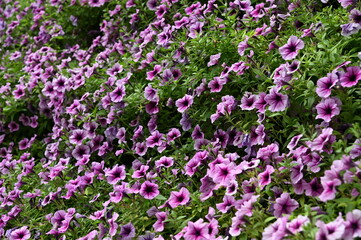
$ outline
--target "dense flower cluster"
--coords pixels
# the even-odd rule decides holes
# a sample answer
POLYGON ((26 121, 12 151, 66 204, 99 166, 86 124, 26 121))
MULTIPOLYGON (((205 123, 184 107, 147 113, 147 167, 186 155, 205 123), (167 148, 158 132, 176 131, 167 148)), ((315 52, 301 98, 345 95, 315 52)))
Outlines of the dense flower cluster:
POLYGON ((201 240, 244 239, 353 239, 361 236, 361 203, 360 199, 361 161, 361 93, 359 85, 361 78, 361 47, 359 43, 361 24, 361 3, 355 0, 321 1, 295 1, 205 0, 47 0, 25 1, 0 0, 0 238, 15 240, 38 239, 124 239, 155 240, 170 239, 201 240))

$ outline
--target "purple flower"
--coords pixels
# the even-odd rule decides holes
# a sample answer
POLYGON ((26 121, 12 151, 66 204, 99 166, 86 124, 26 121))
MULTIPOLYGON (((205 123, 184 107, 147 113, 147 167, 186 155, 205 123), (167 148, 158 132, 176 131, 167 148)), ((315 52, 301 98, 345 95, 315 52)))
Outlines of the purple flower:
POLYGON ((295 58, 298 54, 298 50, 303 49, 304 47, 304 42, 300 39, 299 39, 295 36, 291 36, 288 40, 287 44, 279 48, 280 53, 283 59, 286 60, 290 60, 295 58))
POLYGON ((361 156, 361 139, 357 139, 354 143, 354 145, 350 152, 350 155, 352 159, 354 159, 360 156, 361 156))
POLYGON ((105 176, 107 176, 107 182, 110 184, 114 185, 120 181, 120 180, 124 180, 126 176, 125 167, 124 165, 118 166, 118 164, 117 164, 111 169, 107 169, 105 172, 105 176))
POLYGON ((219 59, 220 59, 221 53, 217 53, 219 54, 213 55, 210 56, 210 60, 207 64, 208 67, 212 66, 217 64, 219 59))
POLYGON ((318 182, 317 177, 314 177, 311 182, 306 184, 305 182, 304 187, 306 196, 309 196, 316 197, 320 196, 323 191, 324 190, 322 185, 318 182))
POLYGON ((249 47, 251 46, 248 44, 249 38, 249 36, 245 36, 245 40, 240 42, 238 45, 238 52, 240 56, 243 56, 245 52, 245 50, 249 47))
POLYGON ((186 94, 183 98, 179 99, 175 102, 175 104, 178 108, 178 112, 182 113, 187 110, 188 110, 193 103, 193 96, 186 94))
POLYGON ((222 90, 223 86, 224 85, 226 84, 226 80, 225 78, 215 77, 214 76, 214 80, 211 80, 208 84, 208 88, 210 88, 210 92, 220 92, 222 90))
POLYGON ((262 234, 262 240, 281 240, 286 234, 287 218, 289 218, 285 216, 285 217, 278 218, 277 221, 273 223, 264 229, 264 231, 262 234))
POLYGON ((85 156, 83 155, 88 155, 90 153, 90 149, 89 146, 85 145, 76 145, 73 151, 72 150, 72 155, 75 159, 79 161, 80 160, 85 156))
POLYGON ((248 93, 245 93, 241 100, 241 105, 238 106, 240 106, 242 110, 253 110, 255 107, 255 102, 257 101, 258 97, 259 96, 248 93))
POLYGON ((333 200, 335 198, 337 190, 336 191, 336 186, 342 185, 340 180, 336 178, 332 180, 328 180, 323 178, 325 177, 321 177, 321 183, 323 187, 323 191, 319 197, 321 201, 325 202, 329 200, 333 200))
POLYGON ((282 216, 282 214, 291 214, 294 210, 298 208, 299 205, 298 202, 290 197, 289 193, 283 193, 280 197, 276 199, 276 203, 274 205, 274 216, 276 216, 278 218, 282 216))
POLYGON ((9 238, 9 240, 23 240, 30 239, 31 235, 30 231, 29 231, 27 226, 24 226, 20 228, 15 230, 11 231, 9 238))
POLYGON ((257 176, 259 176, 259 184, 261 187, 262 188, 267 185, 271 183, 271 175, 274 171, 274 168, 272 166, 268 165, 267 164, 265 171, 261 173, 257 176))
POLYGON ((153 225, 153 227, 156 232, 162 232, 164 230, 165 220, 167 219, 167 215, 169 215, 165 212, 158 212, 156 213, 155 214, 156 218, 157 216, 157 220, 153 225))
POLYGON ((341 30, 342 28, 341 35, 344 36, 348 36, 358 33, 358 31, 361 29, 361 25, 358 23, 349 23, 341 25, 341 30))
POLYGON ((361 13, 360 11, 356 9, 352 9, 350 12, 349 19, 354 22, 360 24, 361 24, 361 13))
POLYGON ((159 101, 158 90, 151 87, 153 86, 149 85, 145 88, 144 93, 144 95, 147 100, 151 101, 155 101, 155 102, 159 101))
POLYGON ((208 224, 203 222, 203 219, 199 219, 199 220, 195 222, 189 221, 188 224, 186 232, 183 237, 187 240, 201 240, 210 239, 209 237, 209 233, 208 224))
POLYGON ((346 87, 351 87, 357 84, 358 82, 361 78, 361 71, 360 67, 356 66, 347 67, 347 68, 345 73, 341 75, 340 80, 341 86, 346 87))
POLYGON ((168 204, 173 208, 174 208, 180 205, 184 205, 188 203, 190 199, 190 193, 187 188, 182 187, 179 192, 173 191, 172 190, 171 195, 169 199, 168 200, 168 204))
POLYGON ((340 113, 340 108, 339 108, 341 104, 340 100, 337 98, 333 97, 331 98, 323 99, 320 103, 316 105, 316 109, 318 114, 316 117, 316 119, 322 119, 326 122, 330 122, 332 118, 340 113))
POLYGON ((284 95, 278 92, 278 88, 277 87, 273 87, 270 91, 270 93, 265 96, 265 100, 269 106, 269 110, 272 112, 276 112, 285 110, 288 105, 288 96, 286 95, 284 95))
POLYGON ((171 128, 167 134, 167 140, 168 142, 172 142, 173 141, 181 136, 181 132, 176 128, 172 128, 172 130, 171 128))
POLYGON ((317 151, 322 152, 324 151, 331 154, 332 150, 331 146, 334 141, 335 143, 336 137, 332 135, 333 129, 331 128, 326 128, 324 129, 323 129, 321 134, 312 141, 313 142, 307 141, 306 143, 311 150, 312 151, 317 151))
POLYGON ((332 88, 337 84, 338 80, 339 80, 337 75, 333 72, 332 73, 328 73, 327 76, 322 78, 317 81, 317 85, 316 92, 320 97, 325 98, 329 97, 331 94, 331 88, 332 88))
POLYGON ((83 130, 78 129, 73 131, 72 130, 71 136, 69 138, 69 142, 73 144, 82 144, 82 142, 87 136, 85 131, 83 130))
POLYGON ((122 240, 131 240, 134 236, 135 238, 135 228, 132 223, 128 223, 128 224, 121 226, 121 230, 119 234, 120 235, 122 240))
POLYGON ((155 146, 161 146, 162 144, 162 140, 164 140, 164 136, 163 135, 165 134, 161 134, 158 130, 156 130, 152 132, 150 136, 146 139, 146 143, 147 147, 153 148, 155 146))
POLYGON ((350 240, 358 237, 361 237, 361 210, 357 209, 355 209, 351 212, 348 212, 346 215, 345 227, 345 231, 342 237, 342 239, 348 240, 349 238, 350 240))
POLYGON ((125 92, 125 86, 121 84, 121 85, 116 87, 114 91, 110 92, 109 96, 110 96, 111 101, 115 102, 119 102, 122 101, 122 100, 126 93, 125 92))
POLYGON ((152 199, 159 195, 158 185, 149 181, 144 181, 146 182, 142 183, 140 190, 140 195, 144 197, 146 199, 152 199))
POLYGON ((172 166, 173 166, 174 162, 174 159, 171 157, 166 157, 164 156, 159 159, 160 160, 155 161, 155 164, 157 168, 163 167, 168 168, 172 166))
POLYGON ((161 72, 162 70, 162 69, 161 65, 155 65, 153 71, 151 71, 147 72, 147 79, 149 80, 153 80, 155 76, 161 72))
POLYGON ((297 218, 293 219, 291 222, 287 223, 287 230, 288 230, 293 234, 297 234, 297 233, 302 231, 303 230, 303 226, 308 225, 310 221, 308 217, 300 215, 301 216, 297 216, 297 218))
MULTIPOLYGON (((345 231, 345 227, 344 220, 339 216, 336 220, 327 224, 319 220, 316 222, 316 226, 320 229, 319 230, 316 234, 316 240, 322 240, 326 239, 329 240, 340 239, 343 235, 345 231)), ((341 238, 344 239, 346 238, 341 238)))

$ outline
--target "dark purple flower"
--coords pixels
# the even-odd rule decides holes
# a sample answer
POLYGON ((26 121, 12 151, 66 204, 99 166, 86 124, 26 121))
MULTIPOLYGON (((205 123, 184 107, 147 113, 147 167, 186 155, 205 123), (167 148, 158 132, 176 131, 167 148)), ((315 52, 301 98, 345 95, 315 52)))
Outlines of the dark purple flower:
POLYGON ((153 80, 155 76, 161 72, 162 70, 162 69, 161 65, 155 65, 153 71, 151 71, 147 72, 147 79, 149 80, 153 80))
POLYGON ((308 196, 316 197, 320 196, 323 191, 324 190, 322 185, 318 182, 317 177, 314 177, 311 182, 306 184, 304 184, 305 194, 308 196))
POLYGON ((241 100, 241 105, 238 106, 240 106, 242 110, 253 110, 255 107, 255 103, 257 100, 258 96, 256 95, 251 94, 247 92, 248 93, 245 93, 241 100))
POLYGON ((274 173, 274 169, 271 165, 267 165, 267 166, 264 172, 263 172, 258 175, 259 177, 259 186, 262 188, 267 185, 271 183, 271 174, 274 173))
POLYGON ((146 182, 142 183, 140 190, 140 195, 144 197, 146 199, 152 199, 159 195, 158 185, 149 181, 144 181, 146 182))
POLYGON ((223 86, 224 85, 226 84, 226 80, 225 78, 213 77, 215 78, 208 83, 208 88, 210 88, 210 92, 220 92, 222 90, 223 86))
POLYGON ((163 139, 164 141, 164 134, 162 134, 157 130, 156 130, 151 133, 151 137, 150 135, 146 140, 146 143, 147 147, 151 147, 152 148, 156 146, 161 146, 162 144, 163 139))
POLYGON ((283 193, 280 197, 276 199, 276 203, 274 205, 274 216, 276 216, 278 218, 282 216, 282 214, 291 214, 294 210, 298 208, 299 205, 298 202, 290 197, 289 193, 283 193))
POLYGON ((128 223, 128 224, 121 226, 121 229, 119 235, 120 235, 122 240, 131 240, 134 236, 135 238, 135 228, 132 223, 128 223))
POLYGON ((357 84, 358 82, 361 78, 361 71, 360 67, 356 66, 347 67, 347 68, 345 73, 341 75, 340 80, 341 86, 346 87, 351 87, 357 84))
POLYGON ((350 12, 349 19, 350 17, 350 20, 356 23, 361 24, 361 11, 360 11, 356 9, 352 9, 350 12))
POLYGON ((300 39, 299 39, 295 36, 291 36, 288 40, 287 44, 279 48, 280 53, 283 59, 286 60, 290 60, 295 58, 298 54, 298 50, 303 49, 304 47, 304 42, 300 39))
POLYGON ((110 92, 109 96, 110 96, 111 101, 116 102, 121 102, 126 93, 125 91, 125 87, 122 83, 121 85, 116 87, 114 91, 110 92))

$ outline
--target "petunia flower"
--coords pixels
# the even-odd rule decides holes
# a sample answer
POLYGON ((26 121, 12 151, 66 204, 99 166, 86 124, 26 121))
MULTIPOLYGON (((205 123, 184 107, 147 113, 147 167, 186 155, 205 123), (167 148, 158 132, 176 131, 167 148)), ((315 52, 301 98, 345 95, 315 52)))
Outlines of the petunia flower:
POLYGON ((280 53, 283 59, 286 60, 290 60, 295 58, 298 54, 298 50, 303 49, 304 47, 304 42, 300 39, 299 39, 295 36, 291 36, 288 40, 287 44, 279 48, 280 53))
POLYGON ((221 55, 221 53, 217 53, 219 54, 212 55, 210 56, 210 60, 207 64, 208 67, 212 66, 217 64, 219 59, 220 59, 221 55))
POLYGON ((11 231, 9 238, 9 240, 25 240, 30 239, 31 235, 30 231, 29 231, 27 226, 24 226, 20 228, 15 230, 11 231))
POLYGON ((284 238, 284 237, 287 233, 287 221, 288 217, 286 215, 285 217, 281 217, 277 219, 274 223, 270 224, 269 226, 265 228, 262 234, 262 240, 280 240, 284 238))
POLYGON ((270 91, 270 93, 266 95, 264 99, 267 103, 269 106, 269 108, 268 108, 271 112, 275 112, 284 111, 288 105, 289 103, 288 96, 286 95, 284 95, 278 92, 278 88, 277 87, 273 87, 270 91))
POLYGON ((361 78, 361 68, 357 66, 350 66, 352 67, 347 67, 346 72, 342 74, 340 78, 340 82, 341 86, 346 87, 351 87, 356 85, 361 78))
POLYGON ((189 221, 187 227, 187 229, 184 235, 184 238, 187 240, 200 240, 209 239, 209 233, 208 224, 203 222, 203 219, 200 219, 195 222, 189 221))
POLYGON ((259 179, 259 186, 261 186, 261 188, 262 188, 267 185, 271 183, 271 174, 274 173, 275 170, 274 169, 271 165, 267 165, 265 171, 261 173, 258 175, 259 179))
POLYGON ((144 181, 146 182, 142 183, 140 190, 140 195, 144 197, 146 199, 152 199, 159 195, 158 185, 149 181, 144 181))
POLYGON ((342 239, 349 240, 359 237, 361 237, 361 210, 357 209, 355 209, 351 212, 348 212, 346 215, 345 228, 344 235, 343 233, 342 239))
POLYGON ((121 226, 121 229, 119 234, 122 240, 130 240, 134 238, 135 236, 135 228, 132 223, 127 223, 129 224, 124 224, 126 225, 121 226))
POLYGON ((162 232, 164 229, 165 221, 167 218, 168 213, 166 212, 159 212, 155 213, 155 215, 157 219, 157 220, 153 225, 154 230, 157 232, 162 232))
POLYGON ((287 230, 291 232, 293 234, 297 234, 297 233, 302 231, 304 226, 310 223, 310 221, 308 217, 300 215, 301 216, 297 216, 297 218, 293 219, 291 222, 287 223, 287 230))
POLYGON ((316 92, 320 97, 325 98, 329 97, 331 94, 331 89, 338 83, 339 79, 336 73, 332 72, 327 74, 327 77, 320 78, 317 82, 317 85, 316 92))
POLYGON ((187 188, 182 187, 179 192, 173 191, 172 190, 171 195, 169 199, 167 200, 169 205, 173 208, 174 208, 180 205, 184 205, 188 203, 190 199, 190 193, 187 188))
POLYGON ((177 100, 175 104, 178 108, 178 112, 182 113, 189 109, 190 107, 193 103, 193 96, 187 94, 182 98, 177 100))
POLYGON ((274 205, 274 216, 276 216, 278 218, 282 216, 282 214, 290 214, 299 206, 298 202, 290 197, 289 193, 283 193, 280 197, 276 199, 276 203, 274 205))
POLYGON ((107 181, 108 183, 113 185, 117 184, 120 180, 124 180, 126 176, 125 167, 124 165, 118 166, 118 164, 117 164, 111 169, 109 169, 105 170, 105 176, 107 177, 107 181))

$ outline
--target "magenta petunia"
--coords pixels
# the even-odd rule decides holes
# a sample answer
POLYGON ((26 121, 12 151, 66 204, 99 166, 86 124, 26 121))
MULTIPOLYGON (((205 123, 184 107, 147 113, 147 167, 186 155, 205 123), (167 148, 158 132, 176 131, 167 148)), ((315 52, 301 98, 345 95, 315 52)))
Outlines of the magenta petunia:
POLYGON ((274 173, 275 170, 274 169, 271 165, 267 165, 265 171, 261 173, 258 175, 259 179, 259 186, 261 186, 261 188, 262 188, 267 185, 271 183, 271 174, 274 173))
POLYGON ((342 74, 340 78, 340 82, 341 86, 346 87, 351 87, 356 85, 361 78, 361 68, 357 66, 350 66, 352 67, 347 67, 346 72, 342 74))
POLYGON ((193 103, 193 96, 186 94, 183 98, 179 99, 175 102, 175 104, 178 108, 177 110, 182 113, 189 109, 190 107, 193 103))
POLYGON ((120 180, 124 180, 126 176, 125 167, 124 165, 118 166, 118 164, 117 164, 111 169, 109 169, 105 170, 105 176, 107 177, 107 181, 108 183, 113 185, 117 184, 120 180))
POLYGON ((283 59, 286 60, 290 60, 295 58, 298 54, 298 50, 303 49, 304 47, 304 42, 300 39, 295 36, 291 36, 288 40, 287 44, 279 48, 280 53, 283 59))
POLYGON ((195 222, 189 221, 187 227, 186 233, 184 234, 184 238, 188 240, 201 240, 210 239, 209 237, 209 233, 208 224, 203 222, 203 219, 200 219, 195 222))
POLYGON ((333 117, 340 114, 340 108, 341 102, 338 98, 334 97, 331 98, 323 99, 320 103, 316 105, 316 109, 318 114, 316 117, 316 119, 322 119, 326 122, 330 122, 333 117))
POLYGON ((345 227, 345 231, 342 237, 342 239, 349 240, 359 237, 361 237, 361 210, 357 209, 355 209, 351 212, 348 212, 346 215, 345 227))
POLYGON ((152 199, 159 195, 158 185, 149 181, 144 181, 146 182, 142 183, 140 190, 140 195, 144 197, 146 199, 152 199))
POLYGON ((179 192, 173 191, 172 190, 171 195, 169 199, 167 200, 169 205, 173 208, 174 208, 180 205, 184 205, 188 203, 190 199, 190 193, 187 188, 182 187, 179 192))
POLYGON ((27 226, 24 226, 20 228, 15 230, 11 231, 9 238, 9 240, 25 240, 30 239, 31 235, 30 231, 29 231, 27 226))

